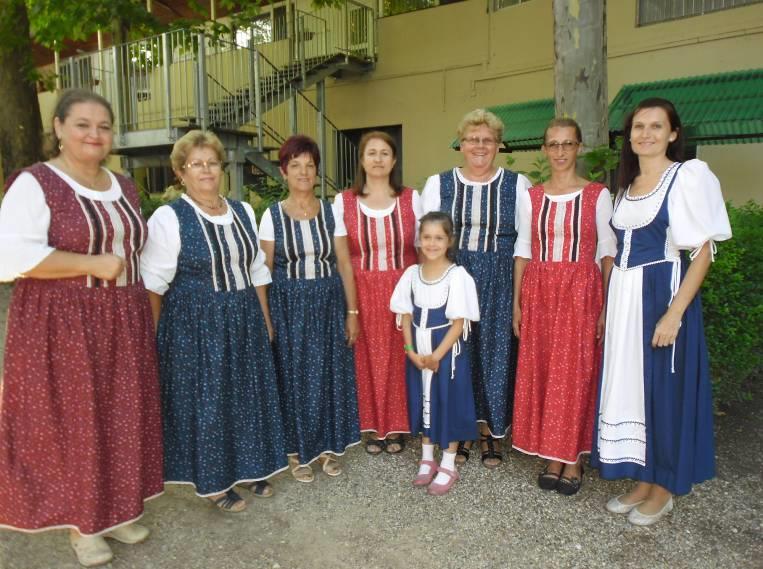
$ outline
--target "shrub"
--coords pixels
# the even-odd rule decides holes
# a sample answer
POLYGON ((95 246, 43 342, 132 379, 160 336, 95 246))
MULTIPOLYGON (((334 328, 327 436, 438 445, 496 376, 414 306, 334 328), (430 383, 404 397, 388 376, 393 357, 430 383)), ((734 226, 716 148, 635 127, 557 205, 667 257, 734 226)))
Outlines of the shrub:
POLYGON ((706 337, 710 354, 711 373, 716 404, 726 404, 751 397, 750 382, 763 363, 763 286, 760 281, 763 274, 763 207, 751 202, 741 207, 727 206, 733 234, 733 239, 718 244, 718 255, 704 282, 702 290, 706 337))

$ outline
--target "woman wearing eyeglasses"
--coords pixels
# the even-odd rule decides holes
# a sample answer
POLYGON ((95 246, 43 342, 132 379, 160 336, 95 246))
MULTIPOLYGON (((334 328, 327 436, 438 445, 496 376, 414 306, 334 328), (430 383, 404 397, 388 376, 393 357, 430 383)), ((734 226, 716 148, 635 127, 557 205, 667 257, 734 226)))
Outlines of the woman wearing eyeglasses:
POLYGON ((171 156, 172 167, 185 191, 178 200, 157 209, 149 221, 149 238, 140 267, 149 295, 157 328, 165 444, 165 480, 169 483, 193 484, 198 495, 207 498, 223 511, 238 512, 246 508, 245 500, 232 489, 236 484, 244 487, 260 498, 273 494, 266 479, 287 465, 274 363, 270 347, 272 332, 265 287, 271 280, 260 245, 253 210, 249 205, 219 196, 223 172, 223 146, 214 134, 197 130, 187 133, 175 143, 171 156))
POLYGON ((514 405, 512 444, 517 450, 549 460, 538 478, 539 488, 570 496, 577 493, 583 482, 582 455, 591 451, 593 423, 604 323, 603 293, 616 251, 616 238, 609 224, 612 213, 612 203, 609 191, 604 185, 583 179, 576 172, 576 160, 580 151, 581 134, 579 125, 571 118, 555 118, 546 127, 542 149, 550 164, 551 178, 520 196, 518 234, 515 250, 513 329, 520 341, 514 405))
MULTIPOLYGON (((476 282, 482 319, 473 325, 472 360, 472 375, 477 416, 481 432, 480 443, 483 466, 495 469, 504 459, 496 443, 506 435, 511 422, 516 355, 512 337, 513 254, 516 235, 517 198, 531 186, 528 178, 494 164, 504 127, 499 118, 481 108, 466 114, 458 128, 460 150, 464 158, 464 166, 429 177, 422 193, 423 212, 442 211, 451 215, 455 225, 458 264, 464 266, 476 282)), ((456 461, 462 463, 468 460, 471 441, 461 441, 457 453, 456 461)))

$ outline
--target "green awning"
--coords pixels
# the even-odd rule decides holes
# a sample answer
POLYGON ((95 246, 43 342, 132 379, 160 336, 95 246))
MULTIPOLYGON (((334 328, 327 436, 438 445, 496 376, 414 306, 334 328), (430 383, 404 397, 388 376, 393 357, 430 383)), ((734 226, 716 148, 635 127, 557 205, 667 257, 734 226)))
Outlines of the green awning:
MULTIPOLYGON (((622 134, 623 119, 641 100, 652 97, 660 97, 673 101, 681 118, 689 144, 727 144, 763 142, 763 68, 645 83, 624 85, 609 106, 609 125, 611 135, 622 134)), ((554 116, 554 99, 540 99, 521 103, 487 107, 507 125, 503 137, 504 148, 509 151, 536 150, 540 148, 545 127, 554 116)), ((452 143, 453 148, 458 148, 458 140, 452 143)))
POLYGON ((625 85, 610 104, 609 111, 610 132, 620 134, 624 118, 641 100, 652 97, 662 97, 673 102, 681 118, 689 143, 702 145, 763 142, 763 68, 645 83, 625 85))

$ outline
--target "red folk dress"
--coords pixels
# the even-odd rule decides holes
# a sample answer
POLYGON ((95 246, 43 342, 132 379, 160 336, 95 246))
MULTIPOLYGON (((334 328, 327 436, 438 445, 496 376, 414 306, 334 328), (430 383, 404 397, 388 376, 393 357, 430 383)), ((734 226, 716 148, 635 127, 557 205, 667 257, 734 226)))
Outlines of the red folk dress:
POLYGON ((531 259, 526 266, 521 287, 521 333, 516 380, 512 444, 519 451, 573 464, 580 455, 591 451, 593 422, 601 353, 596 337, 596 326, 603 306, 602 277, 596 261, 597 247, 597 203, 604 186, 591 182, 571 200, 555 201, 546 195, 542 186, 535 186, 528 191, 532 206, 531 225, 531 259))
MULTIPOLYGON (((133 184, 120 175, 110 191, 118 196, 115 200, 90 199, 81 195, 47 165, 38 164, 28 169, 41 187, 50 216, 47 244, 57 250, 84 254, 115 253, 126 259, 126 270, 114 281, 105 281, 89 276, 61 279, 20 279, 15 283, 9 311, 0 415, 0 527, 28 531, 69 527, 87 535, 99 534, 134 520, 143 514, 144 500, 162 493, 163 487, 160 399, 153 323, 148 298, 139 274, 139 256, 148 232, 140 213, 138 197, 133 184)), ((10 186, 8 196, 27 188, 10 186)))
POLYGON ((355 349, 357 391, 361 431, 375 431, 381 439, 392 433, 410 433, 408 417, 405 378, 405 356, 402 333, 396 328, 395 316, 389 309, 389 303, 396 284, 407 267, 418 262, 414 244, 416 232, 416 216, 414 212, 414 189, 404 188, 391 211, 385 215, 376 216, 363 206, 352 191, 344 191, 341 195, 344 222, 346 227, 358 298, 360 333, 355 349))

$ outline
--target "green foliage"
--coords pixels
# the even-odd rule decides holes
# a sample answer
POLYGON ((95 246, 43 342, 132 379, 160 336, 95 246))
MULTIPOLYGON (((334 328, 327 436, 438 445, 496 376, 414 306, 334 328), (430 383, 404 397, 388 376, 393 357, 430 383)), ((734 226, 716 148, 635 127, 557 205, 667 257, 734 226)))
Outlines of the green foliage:
MULTIPOLYGON (((527 171, 519 170, 513 170, 516 172, 525 175, 530 180, 533 185, 541 184, 550 178, 551 173, 549 161, 545 155, 539 154, 532 163, 532 170, 527 171)), ((509 154, 506 161, 509 168, 517 161, 509 154)))
POLYGON ((726 404, 751 397, 749 382, 763 364, 763 274, 763 207, 751 202, 741 207, 727 206, 732 227, 733 239, 718 244, 718 254, 703 284, 702 293, 706 337, 710 354, 711 373, 716 404, 726 404))
POLYGON ((243 186, 242 191, 242 201, 247 201, 252 205, 257 221, 261 219, 263 212, 273 204, 286 198, 288 193, 285 187, 281 183, 269 178, 256 183, 243 186))
POLYGON ((593 148, 585 153, 581 154, 580 159, 585 168, 584 178, 594 181, 605 182, 610 172, 616 169, 619 163, 621 149, 623 140, 623 136, 618 136, 615 142, 615 148, 612 148, 608 145, 601 145, 593 148))

